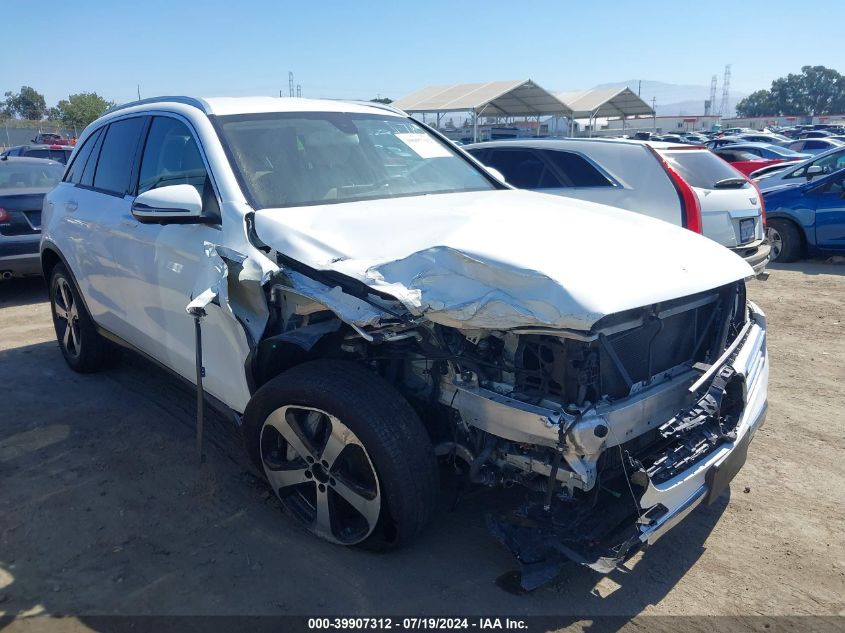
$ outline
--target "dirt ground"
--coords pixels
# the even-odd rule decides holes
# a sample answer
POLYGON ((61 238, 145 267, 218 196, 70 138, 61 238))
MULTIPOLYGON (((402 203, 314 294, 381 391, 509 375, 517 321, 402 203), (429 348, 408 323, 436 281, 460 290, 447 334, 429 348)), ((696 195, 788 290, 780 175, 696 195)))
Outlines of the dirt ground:
POLYGON ((194 456, 194 397, 173 378, 139 358, 127 355, 115 369, 96 375, 77 375, 67 368, 56 345, 41 281, 0 283, 0 625, 31 630, 10 616, 46 614, 271 614, 399 614, 618 615, 845 615, 845 388, 845 266, 806 262, 773 267, 768 282, 751 282, 749 293, 768 315, 771 366, 769 418, 751 445, 749 460, 719 503, 698 510, 649 550, 632 559, 629 570, 604 577, 574 564, 559 583, 524 596, 506 592, 495 580, 516 566, 505 549, 486 532, 482 515, 502 500, 496 491, 477 491, 457 503, 446 491, 435 521, 421 539, 406 549, 384 556, 316 541, 282 513, 265 484, 252 473, 231 422, 211 412, 208 421, 207 463, 199 467, 194 456))

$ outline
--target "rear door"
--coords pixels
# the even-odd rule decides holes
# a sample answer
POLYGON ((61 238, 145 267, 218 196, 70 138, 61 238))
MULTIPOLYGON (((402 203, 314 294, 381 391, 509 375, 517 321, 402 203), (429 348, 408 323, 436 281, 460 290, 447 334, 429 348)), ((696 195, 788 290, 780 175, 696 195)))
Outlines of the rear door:
POLYGON ((817 246, 822 250, 837 251, 845 251, 845 197, 845 173, 808 192, 807 198, 812 201, 812 205, 815 209, 815 230, 817 246))
POLYGON ((131 201, 129 191, 133 170, 137 170, 137 156, 141 137, 148 121, 147 116, 133 116, 113 121, 91 135, 79 152, 65 175, 65 183, 50 196, 56 212, 61 214, 62 229, 58 233, 71 242, 85 247, 59 247, 66 255, 94 320, 104 328, 124 338, 128 332, 127 311, 122 296, 126 280, 123 252, 125 242, 132 239, 129 225, 131 201))
POLYGON ((745 178, 743 174, 710 151, 690 149, 659 150, 661 154, 695 191, 701 205, 703 234, 723 245, 731 248, 753 244, 763 239, 762 214, 761 201, 756 190, 745 178))

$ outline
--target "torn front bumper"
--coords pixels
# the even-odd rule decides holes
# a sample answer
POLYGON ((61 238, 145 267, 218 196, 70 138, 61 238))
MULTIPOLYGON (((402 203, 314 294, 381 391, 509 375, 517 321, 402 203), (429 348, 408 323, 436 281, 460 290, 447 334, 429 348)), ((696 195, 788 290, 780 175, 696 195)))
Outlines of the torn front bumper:
MULTIPOLYGON (((750 441, 765 419, 767 410, 768 363, 765 315, 750 301, 750 324, 738 344, 714 369, 714 377, 708 378, 708 389, 723 375, 740 376, 744 387, 741 412, 729 435, 723 435, 698 459, 694 451, 705 444, 700 438, 681 432, 673 438, 676 442, 662 445, 663 454, 651 460, 651 466, 632 474, 630 465, 613 485, 605 482, 597 486, 589 507, 560 503, 547 510, 537 501, 529 503, 511 518, 490 518, 489 526, 496 537, 512 550, 521 565, 523 589, 533 589, 555 578, 568 559, 607 574, 640 548, 653 544, 700 505, 718 498, 744 463, 750 441), (682 466, 667 472, 666 464, 673 459, 682 466)), ((618 446, 609 450, 622 452, 618 446)))

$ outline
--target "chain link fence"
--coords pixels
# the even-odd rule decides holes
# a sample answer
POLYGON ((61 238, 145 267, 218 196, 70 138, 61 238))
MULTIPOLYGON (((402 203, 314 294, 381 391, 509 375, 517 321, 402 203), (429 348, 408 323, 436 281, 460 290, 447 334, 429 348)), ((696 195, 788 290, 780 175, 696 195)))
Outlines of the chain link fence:
POLYGON ((76 130, 72 128, 68 128, 59 123, 46 121, 29 125, 21 125, 21 121, 11 120, 6 120, 0 124, 0 153, 10 147, 32 143, 39 133, 56 133, 66 137, 71 137, 76 138, 81 130, 76 130))

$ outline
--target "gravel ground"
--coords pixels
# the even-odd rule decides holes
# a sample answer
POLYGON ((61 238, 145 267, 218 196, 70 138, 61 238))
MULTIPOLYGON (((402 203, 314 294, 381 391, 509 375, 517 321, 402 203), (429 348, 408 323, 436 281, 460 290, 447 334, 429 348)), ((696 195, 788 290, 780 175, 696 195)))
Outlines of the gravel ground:
MULTIPOLYGON (((696 510, 685 522, 629 564, 630 570, 605 577, 574 565, 559 583, 524 596, 502 590, 495 580, 515 567, 508 554, 484 529, 483 513, 506 500, 497 492, 477 491, 455 503, 447 490, 432 526, 415 545, 390 555, 377 555, 318 542, 288 519, 247 462, 230 421, 211 413, 208 422, 208 462, 198 466, 193 453, 194 398, 168 375, 131 354, 107 374, 77 375, 67 368, 57 348, 41 281, 16 281, 0 284, 0 619, 0 629, 32 630, 37 618, 11 621, 12 616, 47 614, 213 614, 399 614, 618 615, 845 615, 845 459, 845 389, 845 309, 845 266, 806 262, 773 267, 769 281, 750 283, 749 294, 768 314, 771 363, 769 418, 751 445, 749 461, 717 504, 696 510)), ((83 618, 63 621, 62 630, 88 630, 83 618)))

